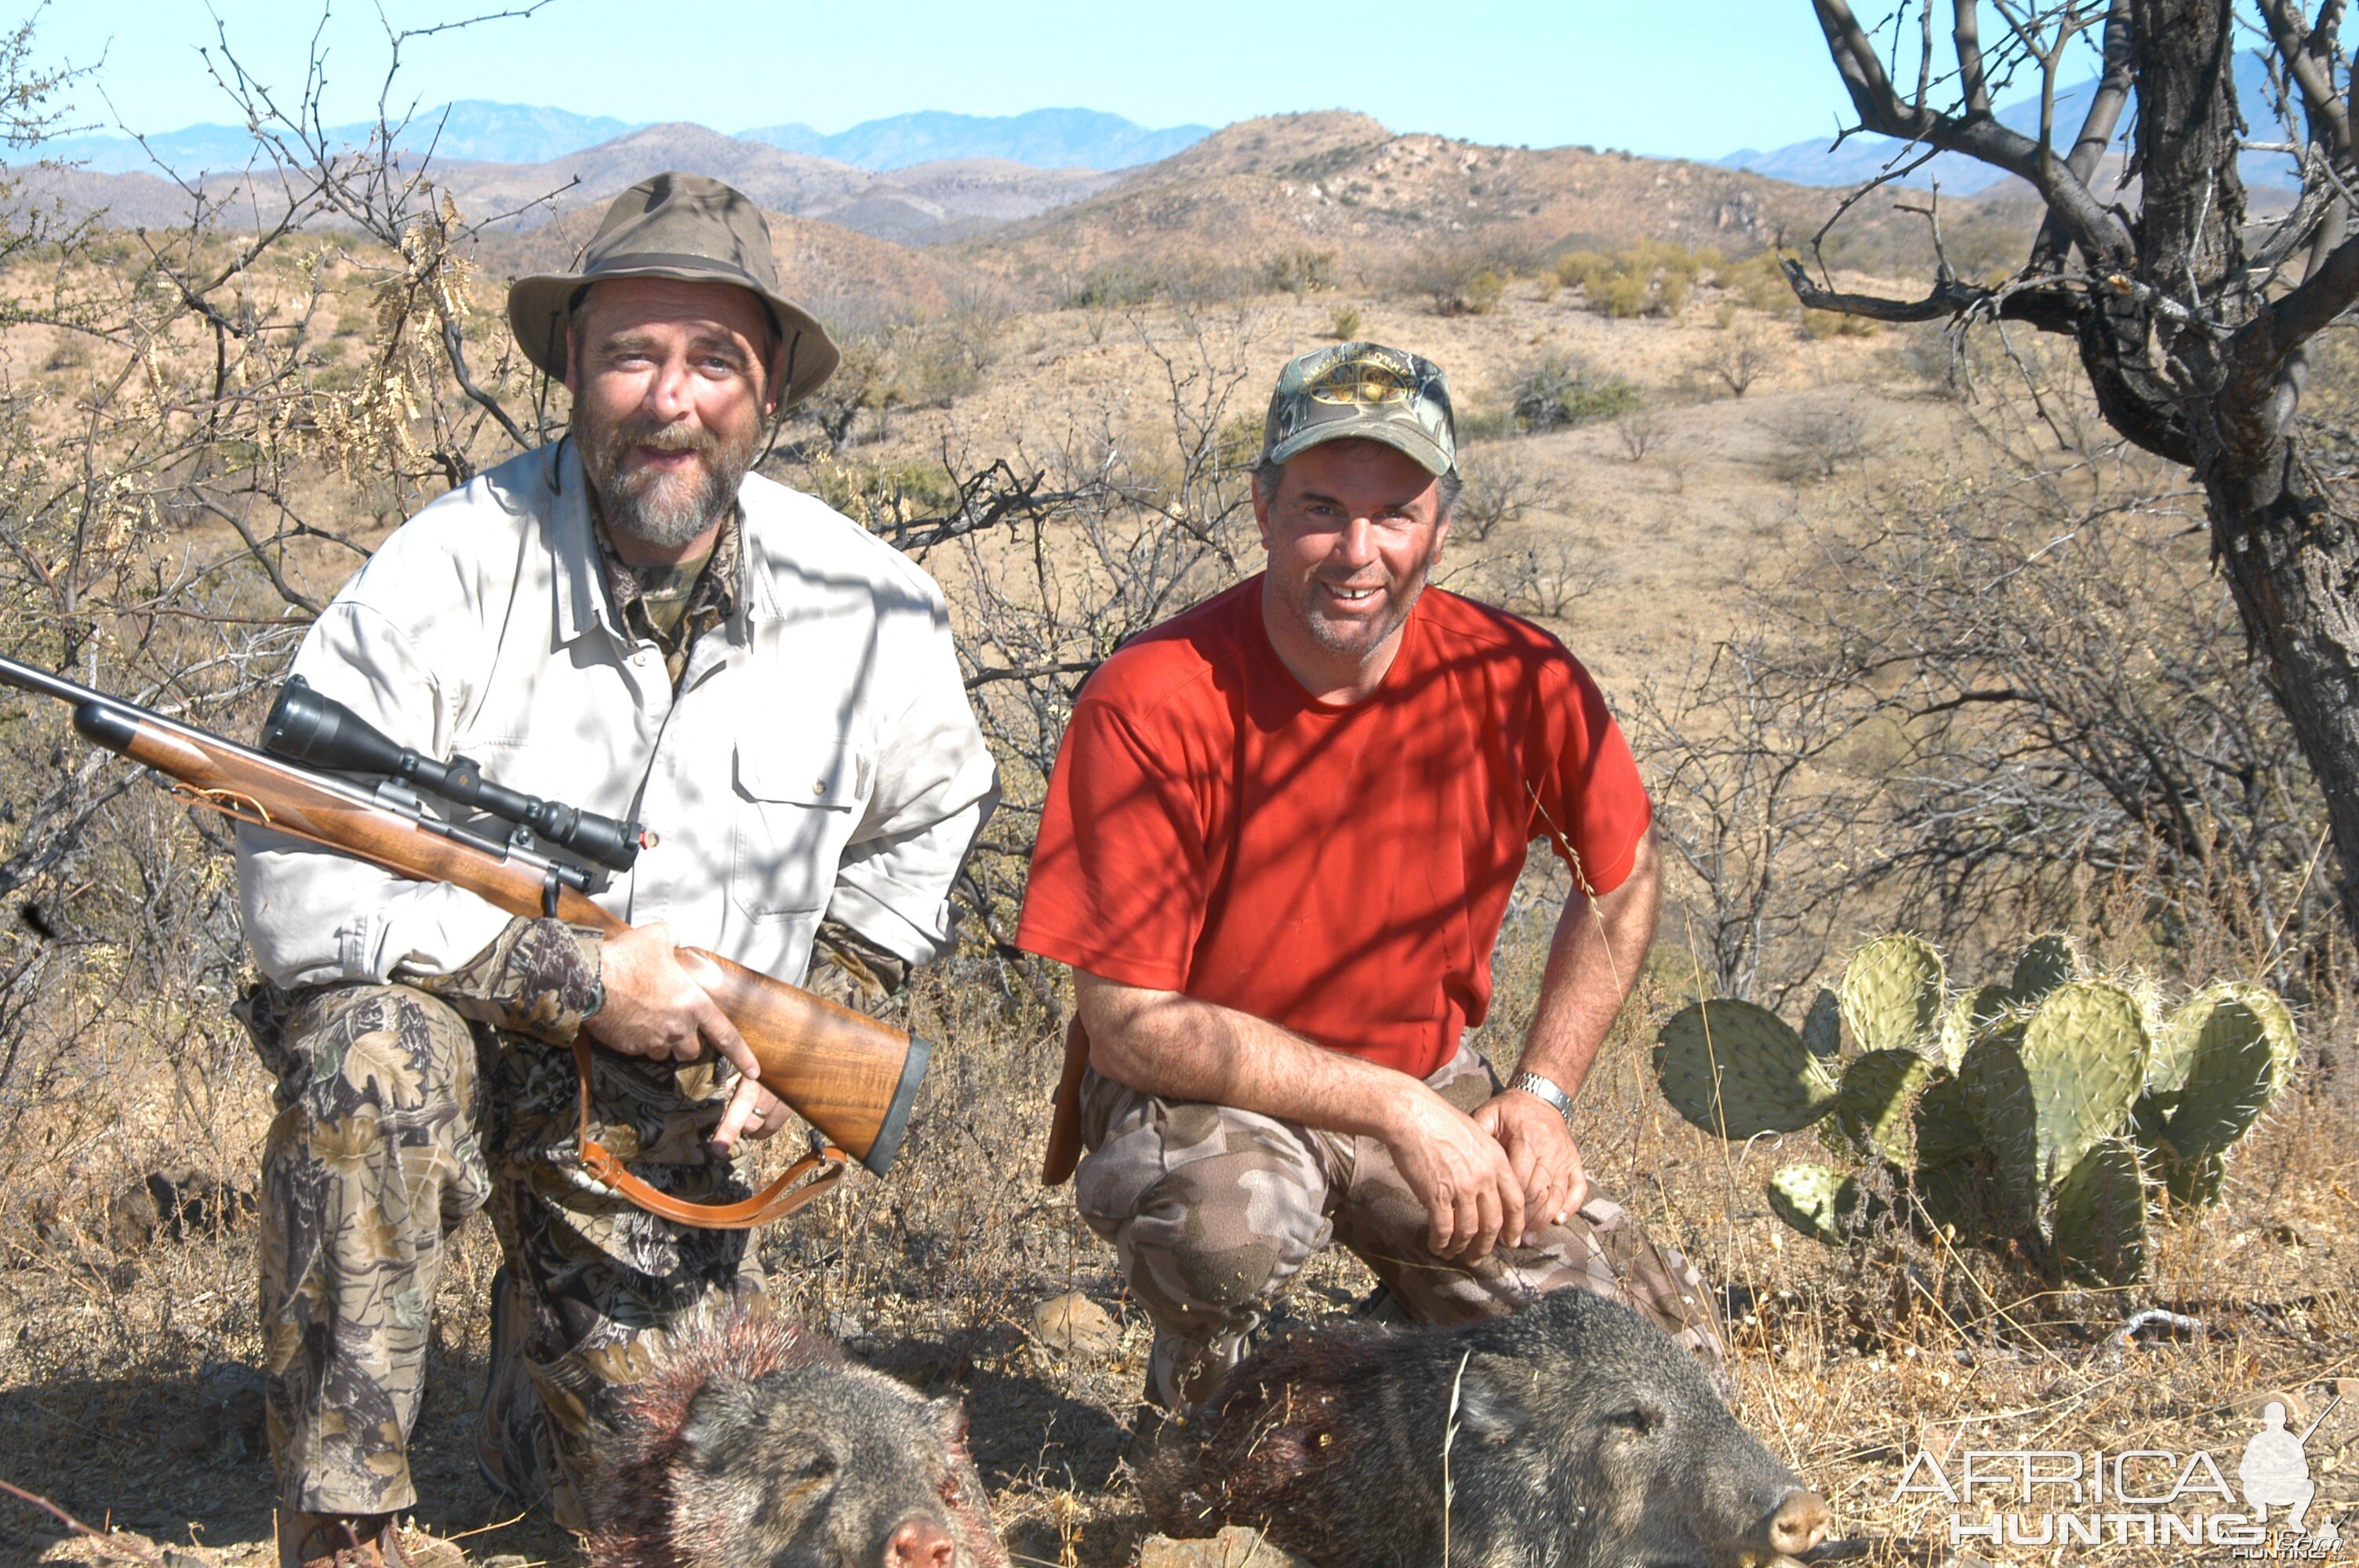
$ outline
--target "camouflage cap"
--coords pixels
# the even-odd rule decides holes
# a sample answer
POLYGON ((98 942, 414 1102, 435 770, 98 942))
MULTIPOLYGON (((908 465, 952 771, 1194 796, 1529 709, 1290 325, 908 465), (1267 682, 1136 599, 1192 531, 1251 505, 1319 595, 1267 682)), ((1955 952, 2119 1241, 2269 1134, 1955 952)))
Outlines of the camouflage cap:
POLYGON ((1352 438, 1375 440, 1400 449, 1436 477, 1449 473, 1455 466, 1454 420, 1449 393, 1440 369, 1422 357, 1369 341, 1352 341, 1316 351, 1290 361, 1280 373, 1266 421, 1262 461, 1281 463, 1312 446, 1332 440, 1352 438))

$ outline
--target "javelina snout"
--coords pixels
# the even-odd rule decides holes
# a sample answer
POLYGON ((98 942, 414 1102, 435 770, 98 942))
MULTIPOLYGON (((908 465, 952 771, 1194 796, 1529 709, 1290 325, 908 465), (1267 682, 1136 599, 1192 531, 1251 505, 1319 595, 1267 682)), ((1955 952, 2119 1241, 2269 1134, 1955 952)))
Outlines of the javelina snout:
POLYGON ((1239 1366, 1203 1405, 1167 1429, 1140 1481, 1152 1522, 1169 1534, 1203 1535, 1233 1522, 1266 1530, 1271 1541, 1326 1568, 1494 1568, 1545 1564, 1585 1568, 1761 1568, 1789 1562, 1820 1542, 1830 1522, 1827 1507, 1734 1421, 1696 1363, 1635 1313, 1580 1290, 1559 1290, 1513 1315, 1445 1331, 1389 1331, 1359 1325, 1297 1332, 1239 1366))
POLYGON ((927 1400, 894 1379, 845 1362, 834 1343, 788 1324, 730 1309, 674 1331, 646 1379, 626 1391, 621 1415, 603 1433, 591 1500, 592 1568, 1008 1568, 967 1450, 963 1412, 955 1400, 927 1400))

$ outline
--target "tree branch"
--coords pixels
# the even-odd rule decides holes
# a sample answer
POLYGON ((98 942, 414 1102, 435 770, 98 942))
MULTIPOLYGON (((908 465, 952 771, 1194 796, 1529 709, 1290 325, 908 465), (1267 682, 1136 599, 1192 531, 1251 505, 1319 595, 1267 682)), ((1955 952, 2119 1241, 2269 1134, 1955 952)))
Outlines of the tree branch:
POLYGON ((1864 129, 1965 156, 2020 178, 2038 191, 2054 217, 2090 256, 2124 267, 2135 257, 2136 243, 2119 218, 2098 201, 2068 161, 2055 158, 2047 146, 1987 117, 1959 119, 1925 107, 1906 105, 1897 94, 1869 38, 1844 0, 1811 0, 1832 58, 1864 129))

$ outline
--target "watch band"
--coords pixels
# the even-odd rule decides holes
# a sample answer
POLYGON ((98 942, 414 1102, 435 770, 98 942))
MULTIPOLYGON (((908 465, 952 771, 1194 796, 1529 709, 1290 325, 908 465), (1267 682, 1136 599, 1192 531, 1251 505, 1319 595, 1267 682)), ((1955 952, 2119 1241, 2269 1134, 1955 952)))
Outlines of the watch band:
POLYGON ((1527 1093, 1548 1104, 1569 1121, 1571 1112, 1571 1100, 1559 1085, 1542 1075, 1519 1069, 1509 1080, 1507 1088, 1527 1093))

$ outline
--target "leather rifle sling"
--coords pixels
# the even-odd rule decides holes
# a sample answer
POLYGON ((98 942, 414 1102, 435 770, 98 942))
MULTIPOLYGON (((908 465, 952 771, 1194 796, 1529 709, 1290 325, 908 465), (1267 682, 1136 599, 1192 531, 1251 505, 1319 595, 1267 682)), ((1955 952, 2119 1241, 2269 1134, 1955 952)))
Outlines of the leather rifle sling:
POLYGON ((648 1213, 697 1229, 748 1229, 788 1217, 833 1188, 851 1159, 842 1149, 823 1145, 796 1162, 761 1192, 745 1200, 726 1204, 696 1204, 670 1197, 628 1172, 620 1161, 591 1136, 592 1047, 586 1038, 577 1036, 572 1047, 579 1090, 578 1164, 582 1171, 620 1197, 648 1213))
POLYGON ((1082 1149, 1080 1097, 1083 1075, 1089 1064, 1090 1044, 1078 1013, 1069 1022, 1064 1062, 1053 1105, 1052 1120, 1043 1163, 1042 1181, 1049 1187, 1060 1186, 1074 1173, 1082 1149))

